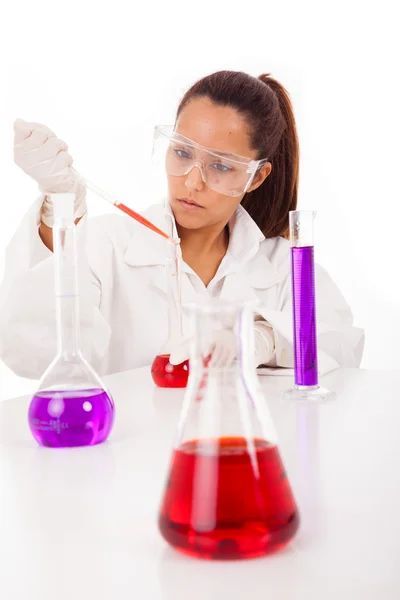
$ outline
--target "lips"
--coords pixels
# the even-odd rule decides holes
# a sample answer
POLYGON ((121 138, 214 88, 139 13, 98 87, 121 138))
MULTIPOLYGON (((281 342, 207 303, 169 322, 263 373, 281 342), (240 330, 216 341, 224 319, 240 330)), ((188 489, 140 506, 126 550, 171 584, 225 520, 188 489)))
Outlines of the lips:
POLYGON ((204 207, 197 203, 192 199, 186 198, 177 198, 178 202, 185 208, 190 209, 199 209, 204 208, 204 207))

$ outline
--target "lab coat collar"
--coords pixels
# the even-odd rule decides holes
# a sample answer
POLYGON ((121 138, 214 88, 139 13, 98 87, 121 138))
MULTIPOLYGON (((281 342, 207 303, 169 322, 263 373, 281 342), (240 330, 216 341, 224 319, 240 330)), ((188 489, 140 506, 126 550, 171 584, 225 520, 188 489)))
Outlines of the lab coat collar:
MULTIPOLYGON (((229 223, 230 235, 228 254, 237 262, 247 261, 251 255, 256 256, 261 241, 265 239, 261 231, 245 209, 240 204, 229 223)), ((132 266, 141 266, 162 265, 166 263, 165 239, 142 225, 134 223, 134 227, 124 257, 124 262, 132 266)), ((169 222, 164 213, 173 214, 167 202, 165 207, 161 204, 149 207, 142 215, 166 232, 169 222)), ((173 219, 173 234, 177 236, 175 223, 173 219)))
POLYGON ((228 251, 230 255, 239 261, 248 259, 252 254, 254 256, 258 251, 259 245, 265 238, 261 230, 243 207, 239 205, 229 224, 230 235, 228 251))
MULTIPOLYGON (((221 267, 220 275, 225 278, 220 297, 225 298, 248 300, 254 298, 254 289, 265 289, 274 285, 280 280, 276 268, 263 252, 258 255, 260 244, 265 238, 262 232, 244 208, 240 204, 229 224, 230 230, 230 237, 228 250, 221 267)), ((155 266, 166 265, 166 241, 161 236, 140 225, 136 225, 129 242, 124 258, 125 263, 131 266, 155 266)), ((168 222, 165 216, 166 212, 173 214, 167 202, 165 206, 161 205, 153 205, 142 214, 161 229, 167 230, 168 222)), ((166 284, 165 275, 160 271, 158 276, 154 276, 153 283, 160 289, 166 292, 166 284)), ((181 284, 185 287, 191 286, 188 278, 183 276, 181 284)), ((183 297, 189 295, 189 289, 183 291, 183 297)), ((184 263, 182 271, 188 271, 188 267, 184 263)), ((174 236, 177 234, 174 220, 174 236)))

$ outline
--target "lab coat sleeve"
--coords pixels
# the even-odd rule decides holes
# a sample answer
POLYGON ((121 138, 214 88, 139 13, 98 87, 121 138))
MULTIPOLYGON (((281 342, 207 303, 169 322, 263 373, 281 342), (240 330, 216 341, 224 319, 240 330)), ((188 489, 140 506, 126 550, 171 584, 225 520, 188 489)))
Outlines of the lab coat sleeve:
MULTIPOLYGON (((364 331, 353 325, 353 319, 351 309, 336 285, 324 269, 316 264, 315 271, 316 307, 317 331, 318 363, 319 374, 323 375, 339 367, 360 367, 364 344, 364 331)), ((278 310, 263 308, 259 311, 261 315, 273 328, 275 341, 275 357, 269 366, 293 368, 292 308, 291 277, 290 272, 278 285, 278 310)))
MULTIPOLYGON (((26 215, 13 237, 6 251, 5 270, 3 281, 0 287, 0 359, 19 376, 39 379, 56 354, 56 315, 54 295, 54 256, 41 241, 38 231, 40 220, 40 209, 43 199, 41 195, 26 215)), ((110 337, 110 328, 99 310, 101 291, 100 282, 89 267, 86 251, 86 216, 77 224, 78 278, 80 304, 81 346, 86 359, 96 368, 106 353, 110 337)), ((104 251, 105 242, 99 250, 104 251)))

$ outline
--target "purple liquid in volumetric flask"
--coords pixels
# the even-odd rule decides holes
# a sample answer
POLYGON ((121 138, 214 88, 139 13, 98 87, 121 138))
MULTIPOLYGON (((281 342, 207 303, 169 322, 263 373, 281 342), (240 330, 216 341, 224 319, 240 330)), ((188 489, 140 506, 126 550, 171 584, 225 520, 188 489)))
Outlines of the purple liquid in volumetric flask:
POLYGON ((295 385, 304 386, 311 386, 318 385, 318 376, 316 328, 315 290, 314 271, 314 247, 291 247, 292 273, 293 322, 294 336, 294 377, 295 385))
POLYGON ((36 440, 40 445, 50 447, 69 447, 94 445, 105 441, 111 430, 114 418, 114 405, 112 399, 103 389, 98 389, 41 391, 33 396, 29 409, 28 418, 31 431, 36 440))

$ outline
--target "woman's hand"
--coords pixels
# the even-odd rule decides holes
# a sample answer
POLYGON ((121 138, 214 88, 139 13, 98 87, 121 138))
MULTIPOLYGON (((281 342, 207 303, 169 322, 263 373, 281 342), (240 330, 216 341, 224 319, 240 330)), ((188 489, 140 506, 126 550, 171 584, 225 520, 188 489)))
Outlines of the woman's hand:
POLYGON ((86 186, 83 178, 79 177, 72 168, 73 159, 68 152, 68 145, 60 139, 46 126, 35 122, 27 122, 18 118, 14 123, 14 161, 19 167, 39 184, 39 188, 45 195, 41 213, 42 222, 50 228, 53 224, 53 208, 51 200, 47 194, 65 192, 71 192, 75 194, 75 219, 82 217, 86 211, 86 186))

